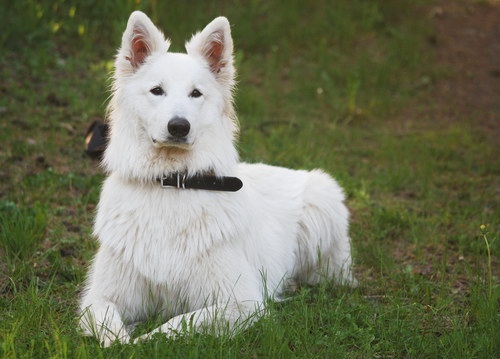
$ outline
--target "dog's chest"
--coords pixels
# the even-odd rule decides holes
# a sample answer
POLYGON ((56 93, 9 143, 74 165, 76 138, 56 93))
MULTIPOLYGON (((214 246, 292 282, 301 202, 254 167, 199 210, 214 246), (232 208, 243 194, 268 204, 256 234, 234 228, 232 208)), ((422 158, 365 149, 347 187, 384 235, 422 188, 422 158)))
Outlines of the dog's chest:
POLYGON ((153 282, 172 284, 185 282, 196 271, 201 259, 209 255, 214 247, 238 237, 246 229, 244 223, 238 224, 239 209, 235 202, 227 199, 223 194, 205 191, 134 187, 121 184, 118 187, 110 177, 104 186, 95 225, 95 232, 102 244, 111 247, 127 265, 130 264, 144 276, 153 282))

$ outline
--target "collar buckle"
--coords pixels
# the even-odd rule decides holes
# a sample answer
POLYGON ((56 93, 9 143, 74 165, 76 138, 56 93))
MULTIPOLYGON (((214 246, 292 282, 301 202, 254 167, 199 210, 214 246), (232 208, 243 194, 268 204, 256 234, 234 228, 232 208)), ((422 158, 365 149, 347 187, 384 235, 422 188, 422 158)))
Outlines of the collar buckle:
POLYGON ((163 175, 160 180, 160 186, 163 188, 176 188, 181 189, 179 188, 185 189, 186 187, 185 186, 186 174, 181 174, 177 172, 175 175, 174 179, 176 180, 175 184, 168 183, 168 180, 172 177, 168 177, 165 175, 163 175))

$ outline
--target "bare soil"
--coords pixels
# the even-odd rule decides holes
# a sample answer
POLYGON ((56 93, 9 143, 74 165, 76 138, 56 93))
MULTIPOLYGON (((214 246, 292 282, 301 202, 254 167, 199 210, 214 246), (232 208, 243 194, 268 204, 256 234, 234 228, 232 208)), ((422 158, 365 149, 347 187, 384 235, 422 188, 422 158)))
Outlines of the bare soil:
POLYGON ((481 2, 477 1, 447 1, 438 3, 429 9, 429 15, 435 26, 435 35, 429 38, 430 43, 436 47, 436 60, 447 70, 451 70, 450 74, 436 83, 431 98, 434 103, 434 119, 438 119, 451 121, 470 120, 485 130, 489 135, 498 138, 500 131, 500 1, 481 2))

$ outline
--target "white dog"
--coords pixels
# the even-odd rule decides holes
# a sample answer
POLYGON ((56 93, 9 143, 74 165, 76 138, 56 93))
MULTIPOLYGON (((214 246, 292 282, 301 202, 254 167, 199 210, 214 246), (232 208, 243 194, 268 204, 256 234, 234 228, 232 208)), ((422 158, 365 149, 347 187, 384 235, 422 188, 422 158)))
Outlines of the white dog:
POLYGON ((348 211, 343 203, 344 192, 331 177, 320 170, 298 171, 259 164, 239 163, 234 143, 237 127, 232 98, 235 74, 230 26, 226 18, 218 17, 186 44, 187 54, 168 52, 169 42, 144 13, 134 12, 130 16, 115 63, 114 92, 110 105, 110 136, 103 163, 109 175, 103 186, 94 231, 101 245, 92 264, 81 302, 81 326, 87 335, 95 335, 104 347, 116 340, 127 343, 130 339, 127 326, 146 319, 153 314, 159 315, 167 322, 138 340, 148 339, 153 333, 162 332, 171 335, 189 326, 190 330, 218 329, 212 333, 220 334, 220 324, 231 331, 248 325, 261 314, 265 298, 275 298, 292 283, 316 283, 322 278, 334 278, 336 282, 352 284, 350 241, 348 235, 348 211))

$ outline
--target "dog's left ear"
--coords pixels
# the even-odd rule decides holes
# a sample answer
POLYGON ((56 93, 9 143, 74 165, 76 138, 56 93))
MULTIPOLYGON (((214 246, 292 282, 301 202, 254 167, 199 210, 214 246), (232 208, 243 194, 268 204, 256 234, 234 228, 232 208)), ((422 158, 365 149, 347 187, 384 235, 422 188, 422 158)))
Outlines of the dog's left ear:
POLYGON ((145 63, 146 59, 154 53, 166 53, 170 44, 169 40, 165 39, 161 31, 157 29, 147 15, 139 11, 134 11, 129 18, 126 29, 122 37, 122 44, 116 60, 116 68, 118 73, 125 74, 132 74, 137 70, 145 63))
POLYGON ((185 46, 188 54, 195 56, 200 56, 206 61, 211 72, 216 76, 217 80, 228 83, 231 86, 234 76, 233 55, 233 44, 229 21, 224 17, 217 17, 210 23, 199 33, 195 34, 185 46))

